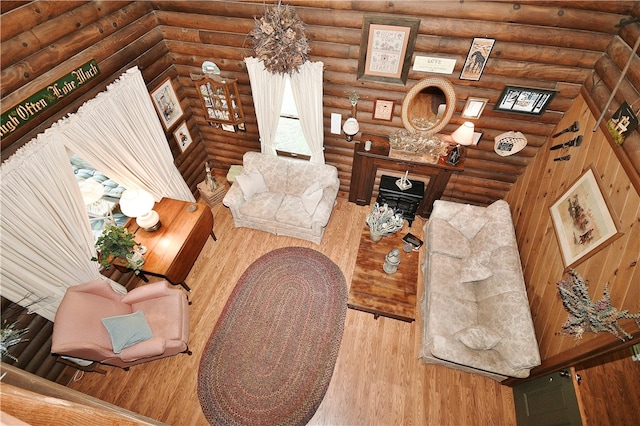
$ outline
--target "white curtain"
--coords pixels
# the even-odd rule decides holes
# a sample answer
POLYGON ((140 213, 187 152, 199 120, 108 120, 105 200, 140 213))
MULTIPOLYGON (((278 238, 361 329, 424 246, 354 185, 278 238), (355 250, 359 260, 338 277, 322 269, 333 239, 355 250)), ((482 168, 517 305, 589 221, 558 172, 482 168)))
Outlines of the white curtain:
POLYGON ((66 145, 75 153, 113 180, 128 188, 141 188, 151 193, 157 202, 163 197, 195 202, 194 197, 174 163, 169 146, 141 74, 137 67, 130 69, 104 91, 79 108, 78 112, 56 123, 48 131, 60 132, 66 145))
POLYGON ((325 164, 323 142, 324 135, 323 122, 323 62, 315 62, 307 61, 299 68, 299 72, 295 72, 291 74, 291 82, 292 90, 305 139, 312 153, 310 161, 316 163, 325 164))
POLYGON ((261 143, 261 153, 266 154, 277 155, 274 146, 274 142, 283 100, 285 85, 285 76, 282 74, 273 74, 265 69, 263 61, 252 57, 246 57, 245 61, 250 79, 250 83, 260 137, 261 143))
POLYGON ((93 235, 79 188, 69 163, 69 158, 59 137, 54 134, 48 135, 40 134, 3 163, 1 168, 2 176, 1 186, 2 209, 0 217, 0 242, 2 295, 15 303, 20 301, 23 306, 36 302, 29 309, 52 321, 61 299, 64 295, 67 287, 103 277, 99 272, 99 264, 90 260, 95 254, 93 235))

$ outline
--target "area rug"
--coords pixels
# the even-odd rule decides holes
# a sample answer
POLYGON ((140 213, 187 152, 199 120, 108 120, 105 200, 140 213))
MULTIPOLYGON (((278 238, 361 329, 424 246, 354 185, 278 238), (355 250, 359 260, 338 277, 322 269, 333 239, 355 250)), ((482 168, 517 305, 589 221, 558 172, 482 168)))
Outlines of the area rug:
POLYGON ((250 265, 240 278, 227 303, 207 343, 200 362, 198 376, 198 395, 205 416, 211 424, 230 425, 305 425, 313 416, 325 394, 331 379, 343 333, 347 304, 347 292, 345 278, 338 266, 323 254, 311 249, 299 247, 286 247, 267 253, 250 265))

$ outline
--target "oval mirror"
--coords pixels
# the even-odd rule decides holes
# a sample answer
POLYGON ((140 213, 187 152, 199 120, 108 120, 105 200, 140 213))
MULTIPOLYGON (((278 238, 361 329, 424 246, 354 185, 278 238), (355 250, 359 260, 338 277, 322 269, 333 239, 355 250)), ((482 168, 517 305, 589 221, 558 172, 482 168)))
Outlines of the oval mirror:
POLYGON ((412 87, 404 98, 402 106, 402 119, 404 127, 410 131, 418 131, 423 132, 436 133, 443 129, 449 122, 455 110, 456 100, 456 96, 453 85, 447 80, 443 78, 431 77, 421 80, 412 87))

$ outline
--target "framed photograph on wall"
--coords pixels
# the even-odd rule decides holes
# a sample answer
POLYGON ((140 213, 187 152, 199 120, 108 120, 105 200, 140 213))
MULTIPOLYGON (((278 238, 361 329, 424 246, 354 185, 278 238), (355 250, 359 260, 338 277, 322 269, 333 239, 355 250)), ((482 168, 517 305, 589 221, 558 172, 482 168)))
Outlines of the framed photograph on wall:
POLYGON ((184 153, 189 146, 192 142, 192 139, 189 130, 185 121, 183 121, 180 125, 174 132, 174 137, 182 153, 184 153))
POLYGON ((165 130, 169 130, 180 118, 183 114, 182 108, 174 90, 170 78, 167 78, 155 89, 151 93, 151 97, 154 105, 160 117, 165 130))
POLYGON ((481 115, 485 107, 489 100, 485 98, 469 97, 462 112, 461 117, 465 118, 478 119, 481 115))
POLYGON ((505 86, 493 110, 499 111, 538 116, 542 115, 557 92, 554 90, 520 87, 516 86, 505 86))
POLYGON ((373 119, 377 119, 382 120, 391 121, 393 117, 394 101, 388 100, 377 99, 374 103, 373 115, 373 119))
POLYGON ((565 268, 571 268, 596 253, 614 240, 622 235, 618 219, 613 212, 607 197, 602 192, 594 166, 592 165, 550 206, 550 213, 565 268))
POLYGON ((359 80, 375 81, 398 84, 406 84, 417 33, 420 23, 420 19, 398 17, 382 15, 365 15, 363 25, 360 50, 360 56, 357 76, 359 80))
POLYGON ((480 79, 495 41, 494 39, 486 38, 474 38, 470 47, 466 60, 464 64, 459 78, 463 80, 470 80, 477 81, 480 79))

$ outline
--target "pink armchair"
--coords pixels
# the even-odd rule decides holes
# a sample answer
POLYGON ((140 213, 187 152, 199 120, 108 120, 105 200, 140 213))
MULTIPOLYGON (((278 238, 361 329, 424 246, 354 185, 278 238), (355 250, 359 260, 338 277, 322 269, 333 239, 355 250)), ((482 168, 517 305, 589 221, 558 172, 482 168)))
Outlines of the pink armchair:
MULTIPOLYGON (((188 351, 189 321, 189 303, 184 293, 179 289, 169 288, 166 281, 162 281, 137 287, 125 295, 115 292, 106 281, 98 280, 68 288, 55 316, 53 331, 51 352, 58 355, 84 359, 125 368, 141 363, 185 352, 192 354, 188 351), (145 340, 127 347, 115 354, 112 342, 112 336, 101 319, 136 313, 140 310, 152 334, 145 340)), ((131 331, 124 327, 124 332, 131 331)))

